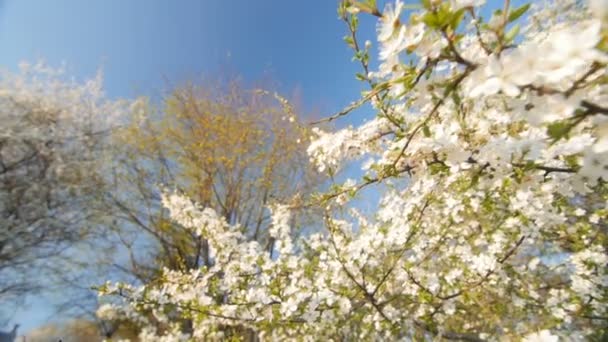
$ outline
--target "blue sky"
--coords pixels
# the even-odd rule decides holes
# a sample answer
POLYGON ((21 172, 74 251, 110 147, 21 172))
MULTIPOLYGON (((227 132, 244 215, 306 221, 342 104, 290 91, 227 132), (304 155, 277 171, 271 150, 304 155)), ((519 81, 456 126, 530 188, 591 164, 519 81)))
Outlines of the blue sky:
POLYGON ((106 89, 110 96, 131 96, 146 93, 158 93, 166 88, 165 77, 173 82, 215 72, 227 66, 249 80, 255 80, 270 71, 283 90, 301 89, 305 101, 334 108, 357 95, 353 91, 353 75, 358 70, 356 65, 350 62, 351 53, 341 39, 345 32, 345 26, 337 19, 336 8, 337 1, 327 0, 306 1, 194 0, 90 0, 86 1, 70 0, 44 1, 40 0, 2 0, 0 10, 0 66, 15 67, 19 61, 43 58, 53 66, 65 61, 76 76, 93 75, 98 67, 103 67, 106 79, 106 89))
MULTIPOLYGON (((70 75, 80 78, 93 76, 100 66, 104 70, 106 92, 111 98, 145 95, 156 97, 166 91, 170 85, 186 80, 195 80, 227 70, 239 74, 247 81, 256 81, 269 74, 278 84, 279 91, 289 94, 297 89, 306 108, 321 108, 321 115, 328 115, 355 100, 363 86, 353 78, 360 69, 358 64, 351 62, 352 51, 341 41, 346 32, 345 25, 336 18, 337 0, 58 0, 0 0, 0 68, 15 69, 20 61, 35 61, 42 59, 54 67, 65 61, 70 75)), ((43 323, 53 313, 45 300, 30 300, 29 308, 20 310, 12 321, 22 324, 23 332, 43 323)), ((362 20, 363 39, 373 39, 374 20, 362 20)))

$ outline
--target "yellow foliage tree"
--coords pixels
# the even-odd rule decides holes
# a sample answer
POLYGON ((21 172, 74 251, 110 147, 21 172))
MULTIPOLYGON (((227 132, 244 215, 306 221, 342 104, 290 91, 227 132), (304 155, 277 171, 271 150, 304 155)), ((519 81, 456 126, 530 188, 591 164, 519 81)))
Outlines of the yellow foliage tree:
MULTIPOLYGON (((113 157, 116 167, 112 180, 116 190, 106 194, 108 209, 114 218, 111 230, 128 255, 125 263, 110 259, 114 266, 130 277, 143 282, 153 281, 163 267, 176 270, 193 269, 212 265, 206 240, 168 220, 165 211, 161 208, 159 187, 166 186, 181 189, 200 204, 214 209, 232 224, 238 224, 250 239, 257 241, 271 251, 273 242, 267 231, 270 219, 268 206, 274 202, 300 201, 323 181, 310 166, 304 147, 310 138, 309 128, 286 100, 267 91, 246 89, 237 80, 225 84, 211 87, 188 84, 177 88, 165 98, 163 110, 154 109, 149 103, 142 102, 133 107, 133 121, 114 136, 119 147, 113 157)), ((318 215, 309 207, 293 216, 293 224, 304 229, 313 229, 318 215)))

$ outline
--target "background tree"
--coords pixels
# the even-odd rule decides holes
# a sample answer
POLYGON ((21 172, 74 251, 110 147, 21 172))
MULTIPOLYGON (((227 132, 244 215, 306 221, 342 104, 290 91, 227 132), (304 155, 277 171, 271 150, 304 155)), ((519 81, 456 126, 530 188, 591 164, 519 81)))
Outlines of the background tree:
MULTIPOLYGON (((165 186, 178 188, 205 206, 213 208, 232 224, 238 225, 248 239, 259 242, 270 254, 274 241, 267 235, 270 222, 269 204, 278 201, 298 201, 296 194, 307 195, 319 186, 322 180, 308 163, 308 157, 303 147, 309 139, 310 133, 305 125, 299 124, 301 117, 284 99, 265 91, 248 89, 235 80, 202 85, 188 84, 176 88, 165 100, 163 110, 156 110, 146 102, 141 102, 133 108, 133 122, 113 136, 117 147, 114 172, 111 178, 113 190, 106 192, 106 202, 115 219, 110 228, 113 234, 111 238, 125 248, 123 261, 110 260, 111 266, 128 278, 143 283, 154 281, 163 268, 182 271, 212 266, 213 262, 207 240, 169 219, 162 206, 159 187, 165 186)), ((303 209, 292 217, 292 224, 303 229, 312 229, 318 217, 311 209, 303 209)))
POLYGON ((121 115, 124 103, 105 100, 101 87, 101 73, 95 78, 82 83, 66 80, 61 70, 51 69, 42 64, 33 65, 23 64, 20 73, 4 72, 0 78, 0 184, 0 301, 5 309, 9 307, 8 303, 49 285, 49 281, 57 261, 64 257, 80 243, 85 242, 93 231, 92 217, 99 213, 92 200, 103 183, 97 171, 104 167, 98 162, 106 146, 105 138, 109 129, 121 115))

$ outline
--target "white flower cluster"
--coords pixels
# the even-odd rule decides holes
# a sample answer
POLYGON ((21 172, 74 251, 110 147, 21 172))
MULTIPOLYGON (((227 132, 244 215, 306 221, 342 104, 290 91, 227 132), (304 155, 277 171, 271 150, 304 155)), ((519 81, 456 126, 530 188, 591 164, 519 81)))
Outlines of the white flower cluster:
MULTIPOLYGON (((355 156, 369 156, 361 183, 336 186, 322 200, 345 206, 344 194, 382 183, 387 187, 375 217, 364 217, 355 211, 350 221, 326 215, 326 232, 311 235, 294 246, 289 237, 289 214, 286 206, 274 206, 272 236, 278 240, 279 258, 254 243, 232 237, 239 227, 230 227, 216 218, 195 221, 194 229, 210 230, 203 235, 212 241, 217 263, 211 268, 188 273, 166 272, 161 283, 148 285, 130 295, 132 305, 155 303, 155 309, 139 309, 142 315, 154 315, 159 322, 172 317, 191 321, 195 338, 208 339, 254 335, 265 340, 301 339, 306 340, 430 340, 434 338, 475 341, 486 340, 520 340, 531 341, 584 340, 607 329, 608 282, 606 218, 608 214, 608 96, 608 31, 603 12, 596 17, 574 0, 556 0, 528 15, 530 19, 556 17, 542 25, 527 25, 525 34, 520 36, 518 22, 526 19, 528 6, 501 9, 486 24, 480 20, 478 7, 483 1, 422 1, 421 7, 411 10, 398 0, 381 11, 370 2, 346 1, 340 13, 354 33, 358 14, 369 13, 379 17, 378 38, 381 65, 367 76, 373 88, 366 96, 380 115, 357 128, 350 127, 331 133, 318 130, 307 152, 320 171, 334 172, 355 156)), ((174 201, 169 207, 175 220, 190 225, 207 211, 174 201)), ((369 66, 356 44, 351 44, 365 67, 369 66)))
POLYGON ((272 214, 272 224, 270 228, 269 234, 276 242, 277 246, 276 248, 280 255, 280 256, 291 255, 293 251, 293 244, 291 238, 291 231, 290 220, 291 214, 288 206, 278 204, 271 208, 272 214))
POLYGON ((67 77, 62 69, 51 68, 43 63, 31 64, 22 63, 18 72, 0 70, 0 218, 0 255, 0 266, 4 287, 8 295, 21 287, 13 285, 39 278, 29 273, 45 268, 44 264, 57 262, 52 256, 59 257, 77 242, 83 241, 90 231, 82 222, 99 213, 98 201, 92 198, 98 195, 101 178, 112 168, 104 158, 109 146, 107 136, 127 111, 129 101, 111 100, 105 97, 102 90, 102 76, 100 72, 92 79, 81 81, 67 77))

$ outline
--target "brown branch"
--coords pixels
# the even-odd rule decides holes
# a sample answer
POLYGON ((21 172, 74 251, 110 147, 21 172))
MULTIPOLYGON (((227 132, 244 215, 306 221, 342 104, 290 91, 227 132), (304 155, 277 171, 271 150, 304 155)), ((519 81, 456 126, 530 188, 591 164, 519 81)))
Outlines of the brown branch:
POLYGON ((364 104, 381 91, 387 88, 387 83, 377 86, 365 96, 358 100, 353 102, 348 106, 342 110, 326 118, 321 119, 316 121, 310 122, 310 125, 316 125, 325 122, 330 122, 348 114, 348 113, 364 104))
POLYGON ((409 135, 404 146, 395 160, 392 165, 395 167, 409 146, 411 142, 416 135, 419 131, 423 127, 434 117, 438 110, 448 97, 456 88, 470 73, 475 67, 468 67, 464 72, 457 77, 452 85, 448 85, 444 92, 443 97, 439 99, 425 119, 416 126, 409 135))

